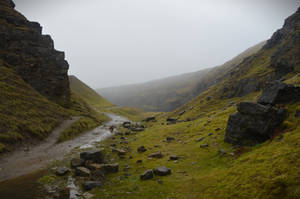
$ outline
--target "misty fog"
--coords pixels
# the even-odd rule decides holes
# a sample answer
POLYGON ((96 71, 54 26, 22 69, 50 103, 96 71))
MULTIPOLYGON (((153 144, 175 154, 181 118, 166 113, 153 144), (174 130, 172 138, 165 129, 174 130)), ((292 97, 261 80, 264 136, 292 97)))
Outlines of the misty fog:
POLYGON ((271 37, 272 33, 283 25, 284 19, 293 13, 300 4, 300 0, 253 0, 249 1, 233 0, 119 0, 91 0, 87 1, 81 0, 15 0, 17 10, 21 11, 29 20, 40 22, 43 27, 43 33, 51 35, 54 40, 56 49, 65 51, 67 59, 70 65, 70 73, 76 76, 94 88, 100 88, 147 81, 159 78, 203 69, 221 64, 248 48, 271 37))

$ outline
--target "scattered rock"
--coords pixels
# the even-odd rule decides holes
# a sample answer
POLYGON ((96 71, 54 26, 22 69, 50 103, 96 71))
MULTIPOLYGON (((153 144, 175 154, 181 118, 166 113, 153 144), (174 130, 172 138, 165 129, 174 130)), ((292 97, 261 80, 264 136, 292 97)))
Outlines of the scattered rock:
POLYGON ((113 147, 116 147, 117 145, 114 143, 109 146, 113 147))
POLYGON ((146 146, 142 146, 138 147, 137 151, 140 153, 146 152, 148 150, 144 147, 146 146))
POLYGON ((158 152, 152 153, 148 155, 148 157, 153 158, 162 158, 163 156, 163 155, 160 151, 158 152))
POLYGON ((167 118, 167 120, 165 120, 169 123, 167 124, 173 124, 177 122, 177 119, 175 118, 167 118))
POLYGON ((206 137, 202 137, 198 139, 195 141, 199 142, 203 141, 205 138, 206 137))
POLYGON ((155 175, 162 176, 170 175, 171 173, 171 169, 168 168, 163 166, 162 166, 155 168, 153 171, 155 175))
POLYGON ((85 161, 89 160, 93 161, 97 163, 104 163, 104 159, 103 150, 95 150, 93 151, 88 151, 80 153, 80 158, 85 161))
POLYGON ((173 137, 168 136, 166 139, 167 142, 171 142, 172 141, 176 139, 173 137))
POLYGON ((140 177, 141 180, 148 180, 153 178, 154 177, 153 172, 152 170, 146 170, 140 177))
POLYGON ((185 111, 183 111, 179 113, 179 116, 181 116, 187 112, 185 111))
POLYGON ((56 175, 61 176, 62 176, 66 175, 69 171, 69 169, 65 167, 61 167, 57 169, 56 174, 56 175))
POLYGON ((204 144, 200 145, 200 148, 205 148, 209 146, 208 144, 204 144))
POLYGON ((121 136, 125 135, 123 133, 118 131, 118 132, 115 133, 115 135, 121 136))
POLYGON ((281 104, 285 104, 298 101, 300 100, 300 87, 296 87, 292 85, 283 83, 279 81, 275 81, 271 83, 263 90, 262 94, 258 100, 258 104, 268 105, 268 104, 272 105, 281 104))
POLYGON ((220 128, 216 128, 215 131, 220 131, 222 129, 220 128))
POLYGON ((76 176, 85 177, 90 177, 90 173, 91 174, 90 170, 84 167, 77 167, 75 170, 75 174, 76 176))
POLYGON ((243 102, 237 105, 238 113, 232 114, 229 119, 226 130, 225 138, 225 142, 241 146, 246 145, 253 145, 264 142, 272 137, 275 129, 281 125, 284 120, 286 116, 286 112, 282 109, 277 109, 272 107, 250 102, 243 102))
POLYGON ((125 134, 126 136, 127 134, 127 136, 131 134, 131 132, 130 131, 126 131, 125 134))
POLYGON ((296 110, 295 117, 298 117, 296 118, 300 117, 300 110, 296 110))
POLYGON ((142 164, 144 162, 141 160, 137 160, 137 164, 142 164))
POLYGON ((87 192, 86 191, 83 195, 83 198, 86 199, 90 199, 94 197, 94 195, 87 192))
POLYGON ((163 184, 163 181, 160 179, 158 179, 158 183, 161 184, 163 184))
POLYGON ((122 125, 123 127, 129 129, 131 126, 131 122, 124 122, 122 125))
POLYGON ((120 144, 128 144, 129 142, 125 140, 122 140, 121 139, 120 144))
POLYGON ((95 188, 101 188, 103 185, 103 183, 99 181, 87 181, 83 183, 82 186, 84 189, 84 190, 89 191, 95 188))
POLYGON ((152 122, 156 121, 156 117, 149 117, 144 120, 146 122, 152 122))
POLYGON ((117 154, 121 156, 126 155, 127 151, 126 151, 122 149, 112 148, 112 152, 114 152, 119 153, 117 154))
POLYGON ((209 133, 208 136, 210 136, 214 135, 214 133, 209 133))
POLYGON ((178 160, 178 156, 176 155, 171 155, 169 159, 172 160, 178 160))
POLYGON ((71 161, 71 168, 76 168, 77 167, 84 166, 85 161, 81 159, 77 158, 73 158, 71 161))
POLYGON ((227 152, 223 149, 219 149, 218 152, 219 155, 222 156, 227 154, 227 152))

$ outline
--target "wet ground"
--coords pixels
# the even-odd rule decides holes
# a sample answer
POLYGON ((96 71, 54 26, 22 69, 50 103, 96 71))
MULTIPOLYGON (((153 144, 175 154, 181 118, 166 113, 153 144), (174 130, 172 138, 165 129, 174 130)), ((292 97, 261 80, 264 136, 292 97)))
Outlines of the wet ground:
POLYGON ((46 167, 51 162, 62 159, 75 148, 91 148, 94 144, 98 143, 112 135, 110 127, 114 126, 116 127, 120 125, 125 121, 129 121, 125 118, 112 114, 107 114, 112 120, 72 140, 57 144, 56 143, 61 132, 66 128, 79 119, 78 117, 64 122, 61 126, 54 130, 52 134, 43 142, 38 145, 31 148, 27 151, 22 150, 18 150, 6 157, 0 158, 0 198, 3 199, 34 198, 34 194, 30 191, 35 185, 35 181, 43 174, 42 168, 46 167))

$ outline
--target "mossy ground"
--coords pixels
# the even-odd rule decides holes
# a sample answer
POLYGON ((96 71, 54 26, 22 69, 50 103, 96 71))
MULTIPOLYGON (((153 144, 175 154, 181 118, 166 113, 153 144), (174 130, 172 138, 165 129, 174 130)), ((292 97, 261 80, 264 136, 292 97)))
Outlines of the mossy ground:
POLYGON ((184 122, 172 125, 165 125, 165 119, 169 114, 162 116, 158 122, 147 124, 148 128, 139 134, 128 136, 128 144, 120 144, 118 139, 109 139, 103 143, 106 153, 111 155, 121 165, 121 172, 110 176, 104 188, 93 191, 95 198, 139 198, 158 198, 198 199, 203 198, 264 198, 268 199, 279 198, 300 198, 300 174, 299 165, 300 149, 299 145, 300 133, 299 118, 294 117, 295 111, 300 108, 300 103, 287 106, 290 116, 286 122, 289 126, 283 127, 284 131, 265 143, 260 145, 235 149, 230 145, 223 142, 227 120, 230 114, 236 112, 235 106, 229 106, 231 101, 239 102, 255 100, 258 94, 256 93, 245 97, 219 101, 205 101, 194 104, 195 112, 191 111, 181 117, 199 118, 189 122, 184 122), (152 180, 142 181, 138 178, 146 169, 152 169, 162 165, 172 169, 172 175, 165 177, 156 177, 152 180), (130 149, 125 159, 121 159, 111 152, 109 145, 115 142, 119 148, 130 149), (148 159, 148 154, 159 151, 165 155, 162 159, 148 159), (169 155, 177 154, 180 158, 177 163, 169 160, 169 155), (141 154, 137 152, 137 148, 143 145, 149 150, 141 154), (172 136, 176 140, 169 143, 165 141, 167 136, 172 136), (132 168, 128 171, 122 171, 128 164, 132 168), (209 144, 208 148, 200 148, 200 144, 209 144), (219 153, 220 149, 226 150, 226 156, 219 153), (137 160, 143 160, 143 164, 136 164, 137 160), (200 137, 205 137, 203 141, 197 142, 200 137), (158 183, 158 179, 163 180, 162 184, 158 183), (209 132, 214 135, 208 136, 209 132))
POLYGON ((70 113, 58 105, 51 102, 34 90, 19 77, 14 70, 0 65, 0 143, 0 152, 12 150, 12 145, 13 145, 23 140, 32 138, 41 139, 45 138, 52 130, 55 127, 61 123, 66 118, 70 117, 70 113))

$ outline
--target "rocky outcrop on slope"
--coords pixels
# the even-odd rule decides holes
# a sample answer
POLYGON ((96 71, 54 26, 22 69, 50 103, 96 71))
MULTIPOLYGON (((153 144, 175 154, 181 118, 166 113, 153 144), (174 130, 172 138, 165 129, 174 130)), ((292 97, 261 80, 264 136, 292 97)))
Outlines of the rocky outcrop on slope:
POLYGON ((231 143, 237 145, 254 145, 258 143, 261 143, 269 139, 273 136, 274 131, 283 121, 285 117, 285 111, 281 109, 277 109, 270 106, 266 106, 255 103, 249 102, 243 102, 238 105, 238 113, 232 114, 228 121, 225 138, 225 142, 231 143))
POLYGON ((267 86, 263 91, 262 95, 258 98, 258 103, 248 102, 243 102, 237 105, 238 113, 232 114, 229 119, 227 125, 225 138, 225 142, 231 143, 237 145, 252 145, 263 142, 273 137, 276 128, 280 126, 286 117, 286 111, 283 109, 279 109, 273 106, 291 103, 295 102, 300 101, 300 87, 296 87, 292 85, 286 84, 279 81, 274 81, 267 86))
POLYGON ((271 83, 267 86, 267 87, 263 92, 259 99, 258 98, 258 103, 265 105, 287 104, 287 103, 299 101, 300 99, 300 87, 296 87, 292 85, 286 84, 279 81, 275 81, 271 83))
POLYGON ((271 58, 271 65, 276 71, 278 73, 282 75, 286 74, 294 70, 296 66, 300 64, 299 53, 300 55, 300 31, 299 33, 300 27, 300 8, 298 8, 297 12, 292 15, 286 19, 283 28, 274 33, 271 39, 267 43, 264 47, 264 49, 269 49, 277 46, 276 50, 273 54, 271 58))
POLYGON ((65 58, 65 53, 55 50, 53 41, 49 35, 42 35, 42 28, 39 23, 29 21, 14 9, 14 3, 10 0, 0 0, 0 58, 5 62, 7 67, 11 67, 15 69, 19 75, 37 91, 51 100, 65 106, 69 105, 70 95, 69 82, 67 73, 69 66, 65 58))

